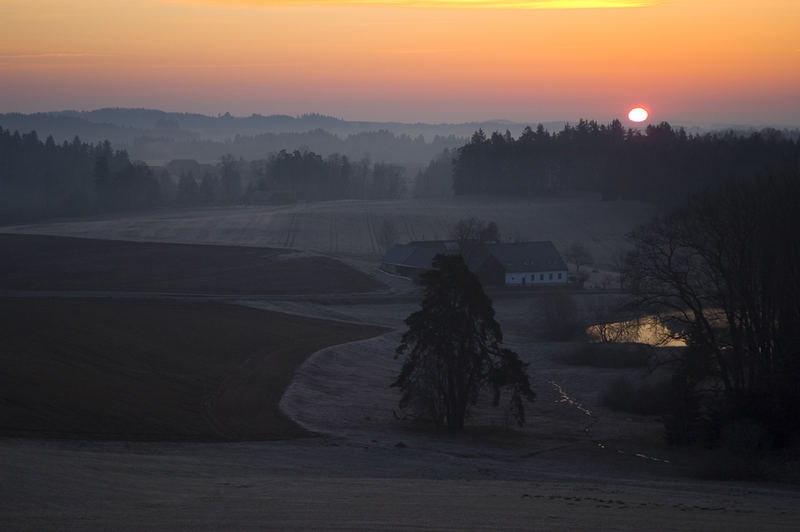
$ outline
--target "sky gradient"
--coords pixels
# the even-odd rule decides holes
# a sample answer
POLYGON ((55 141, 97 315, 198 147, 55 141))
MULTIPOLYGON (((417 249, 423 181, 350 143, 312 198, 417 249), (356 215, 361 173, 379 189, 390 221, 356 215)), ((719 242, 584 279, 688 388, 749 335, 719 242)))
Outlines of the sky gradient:
POLYGON ((800 3, 796 0, 685 0, 639 1, 587 0, 500 1, 426 0, 395 1, 143 0, 0 0, 0 113, 108 107, 144 107, 211 114, 230 112, 235 115, 318 112, 353 120, 456 122, 500 118, 526 122, 624 118, 629 108, 640 103, 651 110, 651 120, 701 124, 736 123, 800 126, 800 3))

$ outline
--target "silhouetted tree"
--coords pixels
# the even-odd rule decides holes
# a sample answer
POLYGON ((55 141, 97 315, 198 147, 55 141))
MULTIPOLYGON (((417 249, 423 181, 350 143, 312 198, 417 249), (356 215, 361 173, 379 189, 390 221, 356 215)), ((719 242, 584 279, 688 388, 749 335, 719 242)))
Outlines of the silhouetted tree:
POLYGON ((553 292, 539 299, 539 306, 532 309, 536 317, 540 317, 542 326, 541 333, 545 339, 555 341, 566 341, 575 340, 584 336, 586 327, 585 319, 580 313, 574 297, 566 293, 560 292, 553 292))
POLYGON ((206 172, 200 182, 200 197, 202 202, 208 204, 212 204, 217 202, 219 185, 219 179, 215 176, 208 172, 206 172))
POLYGON ((481 230, 479 236, 479 240, 482 242, 501 242, 501 235, 499 229, 497 225, 494 221, 488 221, 481 230))
POLYGON ((72 216, 155 207, 159 200, 159 183, 145 164, 131 162, 126 152, 113 150, 110 143, 86 144, 76 137, 71 141, 58 145, 50 135, 43 143, 35 132, 21 134, 0 129, 0 220, 18 220, 67 215, 72 216))
POLYGON ((378 199, 393 199, 401 197, 405 189, 405 185, 402 167, 392 164, 378 163, 374 165, 371 176, 369 193, 370 197, 378 199))
POLYGON ((419 171, 414 182, 414 197, 441 197, 453 195, 452 184, 453 162, 453 155, 449 150, 445 150, 438 156, 431 161, 424 169, 419 171))
POLYGON ((580 274, 580 267, 591 262, 592 258, 591 254, 581 242, 575 240, 567 249, 564 254, 564 258, 575 266, 576 270, 576 274, 580 274))
POLYGON ((638 199, 660 204, 677 205, 693 192, 704 186, 735 179, 747 178, 757 171, 795 163, 800 155, 800 143, 791 134, 767 129, 757 132, 721 132, 689 136, 684 129, 675 129, 665 122, 650 125, 644 130, 625 130, 618 119, 607 125, 581 119, 576 125, 567 124, 560 132, 548 133, 540 124, 536 129, 526 128, 516 141, 509 133, 495 132, 488 137, 483 131, 476 132, 469 142, 456 151, 453 163, 453 189, 456 194, 497 194, 523 196, 550 194, 560 189, 585 190, 600 193, 605 200, 638 199))
POLYGON ((220 182, 222 187, 223 199, 227 203, 231 203, 236 202, 241 199, 242 190, 241 163, 235 159, 232 155, 226 154, 221 157, 219 166, 221 177, 220 182))
POLYGON ((376 238, 379 246, 384 253, 395 244, 397 243, 398 235, 395 224, 390 219, 383 219, 383 220, 377 233, 376 238))
POLYGON ((451 237, 458 242, 463 249, 470 247, 470 245, 475 243, 498 242, 502 239, 499 228, 493 220, 488 222, 474 217, 460 220, 455 224, 451 233, 451 237))
POLYGON ((469 242, 478 242, 480 232, 482 225, 482 221, 476 218, 460 219, 454 226, 451 234, 452 238, 458 242, 462 248, 469 242))
POLYGON ((611 259, 612 263, 618 274, 619 288, 621 289, 630 288, 635 289, 635 265, 636 259, 634 250, 624 249, 618 249, 613 252, 611 259))
POLYGON ((477 277, 469 271, 461 256, 437 255, 433 261, 433 269, 420 275, 420 283, 425 290, 420 310, 411 314, 405 321, 408 327, 396 352, 396 357, 405 356, 401 372, 392 385, 401 389, 400 408, 411 407, 418 415, 429 416, 438 425, 444 425, 453 430, 462 429, 470 407, 477 403, 484 388, 490 387, 493 394, 493 405, 498 406, 504 388, 508 390, 511 413, 521 426, 525 421, 523 399, 533 401, 535 397, 526 372, 526 366, 513 351, 500 347, 502 340, 501 328, 495 319, 491 300, 485 294, 477 277))
POLYGON ((695 355, 700 353, 709 359, 705 384, 716 384, 721 391, 720 399, 709 403, 723 419, 730 421, 743 417, 755 418, 770 431, 778 443, 787 443, 800 429, 800 294, 800 240, 793 228, 800 227, 800 212, 796 205, 800 192, 800 171, 792 170, 747 182, 730 182, 719 188, 698 194, 685 206, 644 226, 633 233, 640 304, 659 310, 669 328, 686 339, 695 355))
POLYGON ((185 172, 182 173, 178 182, 176 194, 176 199, 179 204, 188 205, 193 205, 199 202, 200 195, 200 188, 192 172, 185 172))

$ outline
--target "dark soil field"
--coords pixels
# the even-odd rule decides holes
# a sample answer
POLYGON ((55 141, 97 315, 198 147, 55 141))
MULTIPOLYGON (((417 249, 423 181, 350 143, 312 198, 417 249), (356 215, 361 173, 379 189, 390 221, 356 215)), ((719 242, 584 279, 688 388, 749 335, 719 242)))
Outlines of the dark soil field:
POLYGON ((278 403, 295 370, 310 354, 324 347, 382 334, 385 329, 301 317, 217 303, 181 303, 157 301, 4 298, 0 300, 0 435, 25 436, 92 439, 221 441, 288 438, 308 434, 279 411, 278 403))
POLYGON ((369 292, 386 287, 367 275, 328 257, 310 255, 279 249, 232 246, 148 243, 0 233, 0 289, 15 290, 40 290, 184 293, 195 294, 268 295, 369 292))
MULTIPOLYGON (((351 297, 347 294, 384 288, 380 283, 340 262, 314 254, 324 248, 305 246, 305 252, 268 248, 138 243, 0 234, 0 530, 411 530, 720 530, 797 530, 800 499, 795 485, 761 481, 746 483, 698 480, 695 465, 715 462, 707 451, 666 449, 657 418, 612 411, 598 404, 598 392, 623 369, 558 363, 576 345, 542 341, 531 334, 532 299, 499 296, 496 301, 507 344, 529 364, 537 397, 525 428, 505 428, 501 409, 476 410, 475 429, 457 437, 420 429, 394 414, 399 394, 388 386, 399 370, 396 349, 401 322, 417 306, 406 285, 396 285, 377 296, 351 297), (327 299, 303 294, 341 294, 327 299), (221 302, 245 302, 255 308, 221 302)), ((242 244, 293 245, 293 230, 274 243, 246 231, 270 226, 257 217, 242 226, 242 244)), ((336 236, 309 222, 300 234, 311 241, 336 236)), ((130 222, 119 220, 116 232, 95 235, 129 237, 130 222)), ((177 222, 165 219, 158 229, 146 224, 159 237, 177 222)), ((196 220, 212 229, 219 221, 202 215, 196 220)), ((613 237, 594 239, 612 250, 613 237)))

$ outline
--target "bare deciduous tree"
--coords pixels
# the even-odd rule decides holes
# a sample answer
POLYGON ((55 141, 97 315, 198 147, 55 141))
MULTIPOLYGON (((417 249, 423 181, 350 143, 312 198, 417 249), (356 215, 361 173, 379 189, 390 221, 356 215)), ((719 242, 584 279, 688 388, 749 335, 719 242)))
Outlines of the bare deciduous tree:
POLYGON ((800 227, 800 211, 795 204, 800 194, 800 178, 796 172, 782 175, 745 182, 732 182, 717 190, 697 195, 686 206, 635 231, 632 236, 635 247, 639 302, 661 313, 663 321, 687 340, 695 356, 708 356, 711 363, 704 365, 708 378, 715 379, 722 389, 722 403, 715 408, 724 408, 730 420, 747 416, 763 423, 778 440, 785 442, 800 430, 800 351, 800 240, 790 228, 800 227))
POLYGON ((464 247, 470 243, 501 242, 501 234, 498 225, 493 221, 486 222, 486 221, 473 217, 466 219, 461 219, 455 225, 451 234, 452 238, 464 247))
POLYGON ((390 219, 384 219, 381 223, 380 227, 376 236, 380 248, 385 252, 395 244, 398 242, 398 233, 395 225, 390 219))
POLYGON ((578 241, 574 241, 567 249, 564 254, 564 257, 567 261, 572 263, 575 267, 576 274, 580 275, 580 270, 581 266, 591 263, 592 257, 590 253, 582 243, 578 241))

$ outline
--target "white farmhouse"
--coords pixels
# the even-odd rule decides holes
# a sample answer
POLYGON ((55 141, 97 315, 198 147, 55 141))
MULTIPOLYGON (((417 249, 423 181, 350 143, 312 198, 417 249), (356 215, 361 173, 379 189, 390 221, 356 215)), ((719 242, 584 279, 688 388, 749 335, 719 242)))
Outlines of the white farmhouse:
POLYGON ((487 244, 488 251, 502 266, 504 275, 503 282, 506 286, 532 286, 566 284, 568 279, 567 266, 551 241, 541 241, 537 242, 487 244))

